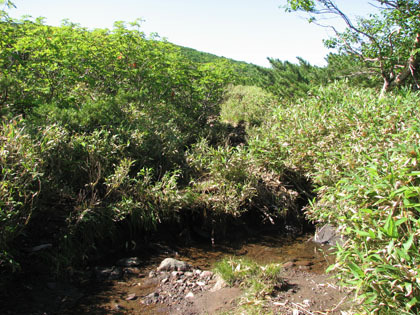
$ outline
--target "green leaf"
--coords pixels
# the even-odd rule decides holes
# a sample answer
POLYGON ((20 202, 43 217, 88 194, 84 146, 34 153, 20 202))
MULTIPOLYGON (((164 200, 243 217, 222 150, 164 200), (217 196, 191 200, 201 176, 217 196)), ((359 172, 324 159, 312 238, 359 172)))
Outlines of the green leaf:
POLYGON ((368 232, 367 232, 360 230, 356 229, 354 230, 357 235, 364 237, 369 237, 372 235, 368 232))
POLYGON ((359 279, 364 277, 364 273, 360 267, 358 266, 353 262, 348 262, 347 264, 354 276, 358 279, 359 279))
POLYGON ((407 251, 409 250, 413 243, 414 236, 415 235, 411 234, 408 240, 403 245, 404 249, 407 251))
POLYGON ((419 302, 419 300, 415 297, 413 298, 408 302, 406 306, 406 310, 410 310, 413 306, 418 304, 419 302))
POLYGON ((392 217, 392 213, 390 213, 386 221, 383 229, 387 236, 394 238, 398 238, 399 236, 398 232, 396 228, 396 225, 392 217))

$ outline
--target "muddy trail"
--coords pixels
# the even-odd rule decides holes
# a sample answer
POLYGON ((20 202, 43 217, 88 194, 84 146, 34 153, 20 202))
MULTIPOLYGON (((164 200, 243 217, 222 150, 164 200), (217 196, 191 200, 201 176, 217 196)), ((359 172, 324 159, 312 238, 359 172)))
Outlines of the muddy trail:
POLYGON ((115 255, 87 268, 83 273, 75 273, 68 282, 58 281, 45 275, 30 274, 11 290, 2 294, 3 301, 0 310, 2 314, 31 314, 35 315, 66 314, 207 314, 233 313, 240 306, 250 302, 243 298, 243 289, 239 286, 230 288, 221 282, 217 275, 211 271, 216 262, 227 256, 246 257, 260 264, 283 263, 282 277, 285 284, 276 294, 267 298, 267 313, 282 314, 341 314, 341 310, 346 309, 347 292, 337 285, 330 275, 325 275, 325 268, 334 261, 328 247, 312 242, 312 235, 288 236, 272 230, 259 232, 243 240, 215 245, 199 243, 178 247, 167 242, 155 241, 129 253, 115 255), (192 266, 188 271, 155 272, 161 261, 169 257, 182 261, 192 266))

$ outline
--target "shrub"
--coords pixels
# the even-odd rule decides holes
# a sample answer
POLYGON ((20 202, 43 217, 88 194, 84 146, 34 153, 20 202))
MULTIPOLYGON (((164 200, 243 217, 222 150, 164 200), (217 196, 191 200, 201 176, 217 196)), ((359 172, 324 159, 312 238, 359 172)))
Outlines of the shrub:
POLYGON ((378 99, 374 90, 349 88, 345 82, 311 90, 311 97, 277 109, 273 123, 260 130, 260 136, 251 145, 269 167, 280 169, 279 165, 300 169, 313 179, 318 188, 318 198, 306 212, 313 221, 334 223, 347 238, 345 245, 338 247, 336 268, 344 283, 355 290, 363 308, 368 312, 416 314, 419 310, 419 260, 420 224, 418 191, 419 179, 418 159, 419 155, 419 94, 407 92, 378 99))
POLYGON ((265 91, 261 88, 254 86, 230 86, 226 92, 223 103, 221 105, 221 120, 236 125, 242 121, 247 123, 247 125, 261 125, 267 116, 268 112, 277 105, 276 98, 270 93, 265 91))
POLYGON ((0 163, 1 167, 0 184, 0 268, 10 269, 14 270, 20 266, 14 257, 18 252, 12 245, 14 240, 20 235, 29 222, 36 205, 36 200, 41 190, 41 160, 34 147, 34 145, 30 137, 26 132, 25 125, 21 119, 17 119, 7 123, 3 122, 0 128, 0 163))

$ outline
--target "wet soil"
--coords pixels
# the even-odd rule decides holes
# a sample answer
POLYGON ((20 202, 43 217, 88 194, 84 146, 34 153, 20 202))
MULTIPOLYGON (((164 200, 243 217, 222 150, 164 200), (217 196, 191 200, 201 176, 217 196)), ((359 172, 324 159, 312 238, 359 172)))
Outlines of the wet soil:
MULTIPOLYGON (((334 261, 328 248, 309 241, 311 235, 296 237, 280 236, 276 233, 268 233, 259 233, 245 241, 214 246, 200 244, 178 248, 156 243, 152 245, 156 250, 151 254, 140 251, 132 253, 126 257, 136 256, 141 258, 142 264, 129 273, 125 273, 122 279, 102 281, 90 278, 86 280, 86 275, 94 276, 93 269, 78 278, 75 274, 73 284, 65 284, 40 277, 36 282, 32 279, 19 288, 0 309, 2 314, 31 314, 35 315, 66 314, 215 314, 222 312, 228 312, 246 302, 240 298, 242 292, 240 288, 224 288, 215 292, 206 291, 195 295, 192 299, 184 300, 180 303, 152 304, 148 305, 144 303, 144 298, 155 291, 159 284, 159 278, 149 278, 149 272, 155 269, 164 258, 171 257, 187 262, 196 269, 211 270, 216 262, 227 256, 245 256, 261 264, 273 263, 284 263, 283 276, 287 284, 287 288, 268 298, 269 302, 267 311, 276 314, 309 314, 313 312, 320 314, 341 314, 340 311, 346 308, 347 295, 346 291, 338 287, 335 281, 325 274, 326 267, 334 261)), ((121 256, 109 258, 105 263, 114 264, 121 256)))

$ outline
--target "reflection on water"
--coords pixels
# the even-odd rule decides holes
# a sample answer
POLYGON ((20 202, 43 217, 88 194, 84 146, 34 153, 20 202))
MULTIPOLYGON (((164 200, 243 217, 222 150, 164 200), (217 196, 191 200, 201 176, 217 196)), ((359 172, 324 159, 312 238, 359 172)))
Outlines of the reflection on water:
POLYGON ((213 247, 209 246, 199 246, 187 247, 180 249, 178 259, 184 260, 197 267, 204 269, 211 269, 215 263, 227 256, 237 256, 246 257, 260 264, 294 262, 299 266, 299 262, 306 262, 307 265, 311 265, 311 272, 318 273, 324 272, 327 266, 332 262, 332 258, 328 257, 328 248, 310 241, 311 235, 306 235, 295 238, 280 236, 271 233, 255 237, 239 244, 226 244, 213 247))

